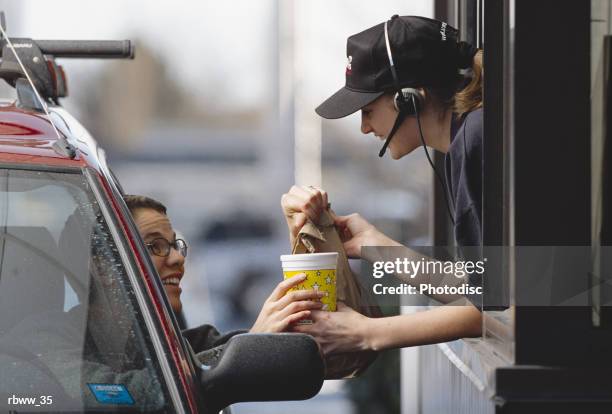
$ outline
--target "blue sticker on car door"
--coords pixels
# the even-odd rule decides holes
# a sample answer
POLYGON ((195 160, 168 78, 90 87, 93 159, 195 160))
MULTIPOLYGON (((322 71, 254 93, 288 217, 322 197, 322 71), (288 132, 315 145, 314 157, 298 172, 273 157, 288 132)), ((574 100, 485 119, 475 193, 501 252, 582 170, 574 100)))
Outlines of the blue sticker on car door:
POLYGON ((116 404, 133 405, 134 401, 126 387, 121 384, 87 384, 98 402, 104 404, 116 404))

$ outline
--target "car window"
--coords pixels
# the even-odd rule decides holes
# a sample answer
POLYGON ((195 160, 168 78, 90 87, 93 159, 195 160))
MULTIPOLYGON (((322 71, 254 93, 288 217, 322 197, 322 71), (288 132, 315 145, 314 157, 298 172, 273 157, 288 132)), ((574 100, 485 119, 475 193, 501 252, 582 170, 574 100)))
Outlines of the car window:
POLYGON ((29 411, 41 406, 45 411, 140 412, 173 412, 171 400, 148 332, 123 262, 96 200, 82 172, 31 171, 0 168, 0 373, 0 410, 29 411))

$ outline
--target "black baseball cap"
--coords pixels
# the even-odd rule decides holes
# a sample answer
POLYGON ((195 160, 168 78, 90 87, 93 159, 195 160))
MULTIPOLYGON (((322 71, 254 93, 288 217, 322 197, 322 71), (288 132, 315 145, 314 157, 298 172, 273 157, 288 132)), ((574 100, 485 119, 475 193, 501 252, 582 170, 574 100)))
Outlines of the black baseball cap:
MULTIPOLYGON (((398 88, 435 86, 456 78, 458 68, 462 67, 461 48, 458 41, 458 30, 443 22, 419 16, 400 16, 394 15, 387 23, 389 42, 399 85, 394 82, 384 32, 384 22, 349 37, 347 41, 346 85, 315 109, 322 118, 335 119, 347 116, 357 111, 387 92, 394 91, 398 88)), ((471 48, 472 57, 476 49, 471 48)))

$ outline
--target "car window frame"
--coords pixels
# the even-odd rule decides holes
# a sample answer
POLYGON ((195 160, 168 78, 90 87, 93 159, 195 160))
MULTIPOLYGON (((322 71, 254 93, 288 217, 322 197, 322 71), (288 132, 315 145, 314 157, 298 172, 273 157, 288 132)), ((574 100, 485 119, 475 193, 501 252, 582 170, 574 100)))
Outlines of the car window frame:
MULTIPOLYGON (((108 193, 104 187, 104 181, 108 184, 112 183, 107 176, 101 175, 90 167, 86 167, 82 170, 100 207, 100 211, 106 222, 125 269, 129 280, 134 289, 137 304, 142 313, 146 328, 150 334, 154 350, 158 359, 162 373, 176 412, 183 413, 188 411, 185 405, 185 389, 177 384, 178 372, 179 367, 170 359, 172 354, 172 345, 166 340, 160 320, 154 316, 157 312, 151 297, 148 293, 145 284, 144 277, 138 265, 139 260, 135 255, 127 238, 122 224, 118 217, 113 213, 113 207, 110 203, 108 193)), ((132 222, 131 215, 120 211, 124 223, 132 222)), ((166 312, 169 306, 163 295, 158 295, 164 301, 166 312)), ((144 258, 145 267, 149 257, 141 253, 139 257, 144 258)), ((112 191, 115 185, 110 185, 112 191)), ((163 315, 170 318, 170 315, 163 315)), ((134 243, 135 247, 139 243, 134 243)))
MULTIPOLYGON (((162 283, 148 251, 145 246, 136 225, 119 189, 105 164, 104 157, 101 157, 101 169, 100 173, 90 169, 89 173, 93 184, 100 185, 99 190, 106 193, 112 200, 102 197, 105 204, 104 207, 112 210, 113 206, 106 204, 109 200, 114 202, 123 223, 118 223, 116 215, 111 215, 115 228, 123 230, 118 235, 128 252, 133 247, 137 256, 130 265, 135 267, 132 271, 137 272, 138 276, 135 281, 141 293, 147 291, 144 277, 138 264, 143 266, 143 271, 153 276, 152 281, 157 291, 157 295, 163 305, 163 315, 172 331, 173 338, 168 339, 174 340, 179 357, 184 364, 176 364, 172 361, 169 366, 170 371, 179 395, 172 396, 178 398, 177 402, 182 405, 185 410, 189 411, 187 402, 190 395, 198 410, 202 410, 206 403, 202 401, 199 387, 198 367, 196 367, 192 352, 181 333, 180 327, 168 300, 162 283), (191 383, 178 386, 175 382, 179 380, 179 368, 191 383)), ((155 333, 160 338, 167 356, 172 355, 172 350, 163 333, 162 321, 155 317, 155 333)), ((158 312, 149 295, 145 293, 147 310, 154 314, 158 312)))
MULTIPOLYGON (((138 261, 132 250, 117 216, 111 213, 112 207, 103 184, 104 180, 110 181, 103 174, 88 166, 62 166, 28 163, 20 164, 13 162, 0 162, 0 170, 14 170, 82 175, 86 181, 105 221, 120 257, 127 276, 136 298, 137 310, 142 312, 143 316, 144 326, 151 339, 151 343, 160 367, 161 374, 171 400, 167 402, 172 405, 176 413, 185 413, 190 411, 185 404, 185 390, 177 384, 178 368, 173 361, 169 360, 171 353, 171 346, 162 333, 161 321, 154 317, 157 312, 144 283, 144 278, 138 266, 138 261)), ((145 262, 154 269, 149 256, 140 254, 145 258, 145 262)), ((129 214, 123 216, 124 220, 135 226, 129 214)), ((169 306, 164 295, 160 295, 168 310, 169 306)), ((174 320, 172 324, 176 332, 178 324, 174 320)), ((164 288, 159 281, 159 288, 164 288)), ((181 335, 177 335, 180 343, 181 335)), ((138 247, 138 242, 133 244, 138 247)), ((185 346, 181 342, 181 347, 185 346)))

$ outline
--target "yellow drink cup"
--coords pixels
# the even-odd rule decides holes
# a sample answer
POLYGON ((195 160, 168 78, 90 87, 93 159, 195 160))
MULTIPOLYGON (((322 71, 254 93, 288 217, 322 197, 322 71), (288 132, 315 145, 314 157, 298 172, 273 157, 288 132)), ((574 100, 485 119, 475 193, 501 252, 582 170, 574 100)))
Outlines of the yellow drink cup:
MULTIPOLYGON (((332 252, 330 253, 321 253, 303 254, 283 255, 280 257, 282 265, 284 277, 286 279, 301 273, 306 274, 306 279, 299 285, 289 291, 302 290, 316 290, 325 292, 325 296, 320 299, 323 305, 322 310, 334 312, 337 308, 336 301, 336 273, 338 252, 332 252)), ((311 323, 311 320, 304 320, 299 323, 311 323)))

